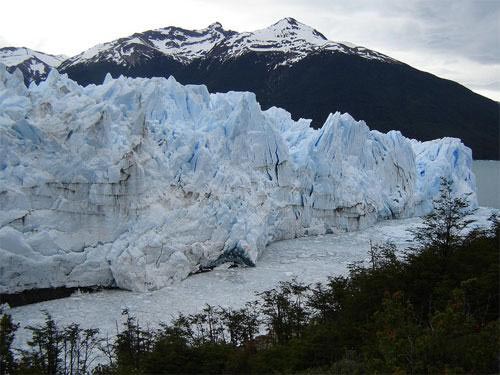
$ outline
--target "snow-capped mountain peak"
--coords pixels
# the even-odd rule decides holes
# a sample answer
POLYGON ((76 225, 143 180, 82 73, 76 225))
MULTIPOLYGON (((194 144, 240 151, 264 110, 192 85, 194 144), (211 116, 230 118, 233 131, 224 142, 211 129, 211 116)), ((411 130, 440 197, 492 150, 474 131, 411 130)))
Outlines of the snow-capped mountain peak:
POLYGON ((95 46, 84 52, 65 61, 61 66, 63 70, 75 65, 90 63, 103 62, 124 66, 134 65, 142 61, 149 60, 159 56, 165 56, 183 64, 188 64, 197 59, 206 57, 209 53, 214 52, 211 56, 223 61, 240 56, 249 52, 257 52, 283 54, 283 58, 277 65, 292 64, 302 59, 311 53, 320 50, 336 53, 358 54, 366 58, 375 58, 386 61, 395 62, 388 57, 373 51, 360 47, 330 41, 321 33, 313 28, 290 17, 286 17, 266 28, 250 32, 239 33, 224 29, 221 23, 215 22, 205 28, 197 30, 189 30, 173 26, 137 33, 127 37, 95 46))
POLYGON ((217 21, 209 25, 206 29, 210 30, 214 30, 221 29, 223 30, 223 27, 221 23, 217 21))
POLYGON ((246 32, 235 35, 223 42, 227 48, 227 54, 222 58, 225 59, 240 56, 250 51, 268 53, 284 53, 286 56, 282 64, 292 63, 305 57, 310 53, 320 48, 329 41, 325 36, 313 28, 309 26, 299 22, 293 18, 287 17, 266 28, 250 32, 246 32))
POLYGON ((188 63, 195 59, 203 56, 215 46, 220 41, 236 33, 235 32, 224 30, 220 22, 216 22, 203 29, 197 30, 189 30, 172 26, 133 34, 133 35, 113 41, 95 46, 69 59, 62 64, 62 69, 76 64, 90 62, 109 62, 121 65, 134 64, 139 60, 144 59, 148 60, 160 55, 168 56, 182 63, 188 63))
POLYGON ((282 19, 264 30, 276 31, 281 32, 276 36, 280 37, 303 38, 303 39, 312 43, 323 43, 328 40, 323 34, 311 27, 307 25, 302 23, 291 17, 287 17, 282 19))
POLYGON ((281 65, 290 65, 305 58, 312 53, 324 51, 328 52, 355 55, 369 59, 375 59, 391 63, 397 62, 396 60, 377 52, 346 42, 336 42, 328 40, 324 35, 315 29, 290 17, 287 17, 266 28, 251 32, 247 32, 236 34, 220 43, 225 47, 226 53, 221 56, 222 61, 243 55, 251 51, 261 53, 278 53, 284 55, 280 62, 273 66, 274 67, 281 65))
POLYGON ((0 49, 0 63, 6 66, 11 72, 17 69, 21 70, 25 78, 25 83, 28 84, 34 81, 38 82, 45 79, 51 69, 59 66, 67 57, 62 55, 51 55, 23 47, 5 47, 0 49))
POLYGON ((198 30, 188 30, 176 27, 169 27, 143 33, 149 41, 151 45, 163 54, 172 56, 176 60, 186 63, 190 62, 195 59, 202 57, 218 43, 228 37, 237 33, 225 30, 220 22, 214 22, 204 29, 198 30))
POLYGON ((0 62, 7 66, 12 66, 20 64, 25 61, 34 57, 48 65, 52 67, 56 67, 63 61, 68 57, 61 55, 52 55, 33 50, 25 47, 18 48, 16 47, 5 47, 0 49, 0 62))

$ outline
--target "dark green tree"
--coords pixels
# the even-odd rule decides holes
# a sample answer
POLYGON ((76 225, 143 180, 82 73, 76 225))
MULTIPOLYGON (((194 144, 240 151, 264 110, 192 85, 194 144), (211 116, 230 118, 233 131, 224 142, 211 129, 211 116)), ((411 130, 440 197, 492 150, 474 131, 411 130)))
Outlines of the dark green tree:
POLYGON ((268 328, 268 335, 277 343, 282 344, 287 342, 294 337, 299 337, 302 333, 304 328, 308 321, 310 314, 306 300, 310 287, 294 280, 291 281, 283 282, 279 282, 279 288, 262 292, 258 295, 261 299, 261 312, 263 315, 263 320, 266 324, 268 328))
POLYGON ((413 312, 413 306, 406 300, 401 292, 397 292, 390 296, 386 296, 382 303, 381 309, 374 314, 374 329, 376 338, 374 348, 377 353, 373 355, 371 363, 373 367, 371 370, 375 372, 400 373, 404 372, 409 373, 415 373, 418 360, 417 347, 417 340, 420 330, 413 312), (380 360, 375 359, 380 356, 380 360))
POLYGON ((0 314, 2 314, 0 320, 0 375, 11 374, 15 367, 15 362, 12 345, 15 337, 15 334, 19 326, 13 322, 11 316, 8 314, 3 314, 3 312, 0 308, 0 314))
POLYGON ((326 286, 320 283, 315 284, 315 286, 311 288, 311 293, 308 299, 308 306, 312 309, 313 315, 316 318, 322 323, 326 323, 332 321, 338 317, 341 311, 344 306, 344 302, 348 296, 349 290, 348 292, 349 281, 346 277, 340 276, 330 277, 326 286))
POLYGON ((129 313, 128 309, 124 309, 121 314, 125 319, 123 323, 123 330, 117 336, 115 346, 116 361, 120 365, 119 370, 122 372, 140 372, 143 365, 143 361, 146 353, 152 350, 154 336, 150 330, 142 328, 136 318, 129 313))
POLYGON ((63 337, 62 333, 50 314, 44 310, 45 320, 43 326, 27 326, 26 328, 31 331, 32 337, 28 342, 29 350, 21 350, 20 373, 27 373, 56 374, 61 372, 62 362, 61 358, 63 337))
POLYGON ((63 373, 71 375, 83 374, 87 374, 96 358, 97 352, 101 341, 98 336, 99 330, 97 329, 83 329, 77 324, 73 323, 66 327, 62 331, 62 353, 63 373))
POLYGON ((244 308, 234 310, 230 308, 224 309, 221 310, 222 321, 228 333, 229 338, 229 342, 232 346, 237 347, 253 340, 255 336, 258 332, 260 323, 259 316, 255 303, 247 303, 244 308))
POLYGON ((453 181, 442 177, 439 197, 433 201, 433 211, 424 217, 422 226, 410 230, 414 237, 414 240, 419 244, 421 248, 431 248, 439 252, 443 257, 447 257, 452 249, 461 243, 464 237, 461 231, 475 220, 465 219, 471 212, 468 200, 468 196, 455 197, 453 193, 453 181))

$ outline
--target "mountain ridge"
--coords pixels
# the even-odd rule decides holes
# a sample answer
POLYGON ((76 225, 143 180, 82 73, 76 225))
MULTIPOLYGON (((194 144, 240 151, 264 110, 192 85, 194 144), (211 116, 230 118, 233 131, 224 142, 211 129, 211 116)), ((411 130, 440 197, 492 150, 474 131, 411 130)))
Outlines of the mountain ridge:
POLYGON ((53 55, 34 50, 24 47, 2 47, 0 50, 0 63, 1 63, 7 66, 9 72, 19 69, 25 78, 25 84, 28 86, 32 81, 37 83, 45 79, 52 68, 59 66, 67 57, 63 55, 53 55))
POLYGON ((172 26, 136 33, 129 36, 97 45, 64 61, 59 68, 64 71, 75 65, 98 61, 106 61, 121 64, 130 62, 127 56, 134 52, 134 47, 139 47, 139 56, 149 60, 158 53, 171 58, 183 64, 188 64, 197 59, 206 57, 215 47, 226 52, 220 57, 223 61, 240 56, 250 51, 275 53, 280 51, 291 56, 281 64, 293 63, 313 52, 319 50, 325 50, 358 55, 367 58, 398 62, 387 56, 360 46, 349 45, 345 43, 330 41, 319 31, 292 18, 286 17, 268 27, 251 32, 243 32, 239 33, 231 30, 225 30, 220 22, 215 22, 203 29, 195 30, 189 30, 178 27, 172 26), (149 50, 147 55, 145 49, 149 50))

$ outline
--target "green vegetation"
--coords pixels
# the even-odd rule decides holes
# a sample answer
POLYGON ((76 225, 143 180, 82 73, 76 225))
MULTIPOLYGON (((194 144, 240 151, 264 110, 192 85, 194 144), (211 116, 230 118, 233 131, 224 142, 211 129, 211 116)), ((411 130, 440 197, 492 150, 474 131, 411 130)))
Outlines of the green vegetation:
MULTIPOLYGON (((18 325, 13 323, 10 315, 3 314, 0 320, 0 374, 8 374, 14 371, 15 363, 14 355, 12 349, 12 344, 14 340, 15 334, 18 328, 18 325)), ((2 312, 0 308, 0 315, 2 312)))
POLYGON ((500 224, 496 217, 492 217, 492 229, 488 231, 475 230, 464 236, 459 233, 467 224, 465 199, 451 197, 451 185, 443 180, 441 196, 435 203, 435 211, 425 219, 422 227, 413 231, 418 246, 399 257, 393 244, 372 246, 369 264, 353 264, 347 277, 332 277, 325 284, 305 285, 296 281, 282 282, 274 289, 258 294, 258 299, 239 309, 229 309, 207 305, 199 314, 183 315, 156 330, 146 329, 127 311, 123 312, 124 323, 121 331, 113 341, 97 339, 97 330, 84 331, 75 325, 59 330, 48 313, 43 327, 30 327, 34 337, 29 343, 31 350, 20 352, 16 361, 11 346, 17 327, 6 314, 2 317, 0 329, 0 374, 13 373, 82 374, 87 372, 94 358, 91 354, 96 347, 107 356, 109 363, 93 369, 96 374, 202 373, 290 373, 313 374, 400 373, 499 373, 499 244, 500 224))

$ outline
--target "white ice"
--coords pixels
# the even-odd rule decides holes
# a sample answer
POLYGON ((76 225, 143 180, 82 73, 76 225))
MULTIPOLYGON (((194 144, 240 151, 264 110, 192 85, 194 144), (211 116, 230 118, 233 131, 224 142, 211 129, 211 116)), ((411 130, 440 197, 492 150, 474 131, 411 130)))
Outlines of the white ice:
POLYGON ((103 85, 82 87, 53 69, 45 82, 25 88, 20 71, 10 74, 0 66, 0 293, 47 287, 103 285, 139 291, 154 290, 186 278, 190 273, 227 262, 254 265, 268 244, 284 239, 362 229, 384 219, 403 218, 428 212, 439 189, 440 176, 455 181, 456 194, 470 193, 471 206, 477 206, 471 151, 457 139, 448 138, 424 143, 412 142, 395 130, 385 134, 370 130, 363 121, 355 121, 349 114, 331 114, 321 129, 311 130, 308 120, 293 121, 289 113, 276 107, 263 112, 252 93, 209 94, 205 86, 181 85, 172 78, 134 79, 107 77, 103 85))

